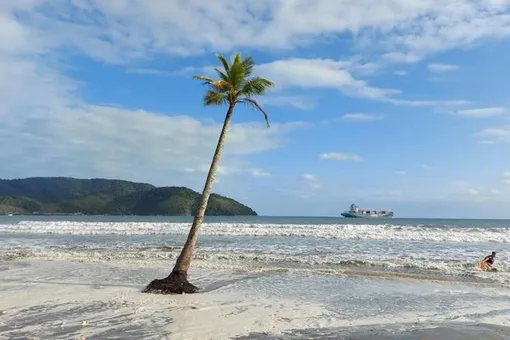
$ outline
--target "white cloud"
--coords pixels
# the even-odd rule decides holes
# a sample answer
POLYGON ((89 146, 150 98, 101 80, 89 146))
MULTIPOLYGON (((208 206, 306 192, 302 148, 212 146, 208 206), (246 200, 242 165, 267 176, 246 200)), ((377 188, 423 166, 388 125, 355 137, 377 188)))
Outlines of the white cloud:
MULTIPOLYGON (((12 163, 12 159, 17 159, 14 165, 0 168, 0 177, 9 178, 16 177, 60 175, 82 177, 111 177, 145 181, 150 178, 159 183, 180 180, 168 172, 179 172, 183 175, 195 173, 203 173, 207 171, 222 124, 211 120, 201 120, 184 115, 170 116, 160 113, 116 107, 86 104, 78 95, 77 90, 82 85, 64 76, 54 63, 44 63, 40 58, 0 55, 0 116, 2 120, 0 127, 0 145, 11 145, 1 150, 0 160, 2 164, 12 163)), ((223 160, 218 175, 229 175, 250 167, 244 156, 276 148, 283 144, 291 132, 304 126, 300 123, 272 124, 271 128, 266 128, 263 119, 253 123, 233 124, 228 136, 223 160)))
POLYGON ((506 184, 510 184, 510 171, 506 171, 508 172, 504 172, 501 177, 501 182, 506 184))
POLYGON ((456 180, 452 182, 452 185, 456 187, 464 187, 469 186, 469 182, 464 180, 456 180))
POLYGON ((449 100, 445 101, 423 100, 408 100, 389 98, 383 98, 382 101, 397 105, 416 107, 444 106, 462 106, 467 105, 472 103, 466 100, 449 100))
POLYGON ((373 99, 382 98, 391 95, 400 93, 400 90, 392 89, 384 89, 369 86, 365 81, 356 79, 353 76, 347 69, 348 63, 329 59, 308 59, 292 58, 294 59, 279 60, 257 66, 257 72, 277 83, 279 88, 289 87, 312 88, 324 88, 337 89, 347 95, 373 99))
POLYGON ((385 53, 381 56, 382 60, 397 63, 409 64, 414 63, 420 60, 420 56, 411 53, 393 52, 388 52, 386 53, 385 53))
POLYGON ((505 127, 489 128, 484 129, 476 133, 475 136, 480 137, 478 138, 483 138, 482 141, 486 141, 483 143, 488 144, 488 143, 493 144, 495 140, 504 141, 510 141, 510 125, 505 127))
POLYGON ((333 1, 323 2, 319 5, 313 0, 284 1, 254 0, 241 1, 219 0, 212 3, 196 0, 187 1, 169 0, 165 2, 139 0, 91 1, 37 0, 26 1, 4 0, 2 6, 6 14, 16 9, 24 23, 22 27, 12 15, 3 20, 3 48, 9 50, 51 48, 65 45, 75 47, 92 57, 110 62, 122 62, 135 59, 143 59, 159 53, 183 55, 202 52, 206 49, 221 51, 246 48, 287 49, 312 44, 320 38, 334 37, 346 33, 356 35, 357 48, 381 52, 387 60, 402 62, 415 62, 428 55, 458 47, 469 46, 481 40, 502 38, 510 36, 510 18, 507 13, 510 3, 505 0, 454 0, 447 3, 439 0, 419 1, 402 0, 380 1, 333 1), (35 40, 36 44, 26 44, 25 35, 35 32, 41 39, 35 40), (69 17, 77 18, 74 22, 69 17))
POLYGON ((286 106, 291 107, 302 110, 311 110, 315 107, 316 103, 315 102, 315 98, 308 96, 297 96, 271 95, 263 97, 258 100, 261 104, 265 105, 274 106, 286 106))
POLYGON ((155 69, 147 68, 130 68, 126 69, 126 72, 132 74, 146 75, 159 76, 163 76, 167 77, 169 76, 184 75, 190 72, 200 70, 200 68, 188 67, 182 69, 171 71, 155 69))
POLYGON ((450 199, 455 200, 460 202, 473 203, 478 203, 497 200, 501 201, 502 197, 502 192, 496 188, 486 189, 480 189, 483 188, 487 188, 487 185, 483 185, 479 183, 473 183, 463 180, 452 181, 453 189, 448 196, 450 196, 450 199))
POLYGON ((257 177, 266 177, 271 176, 271 173, 268 172, 260 169, 251 169, 251 172, 252 176, 257 177))
MULTIPOLYGON (((131 35, 132 48, 138 46, 136 28, 126 26, 123 33, 111 41, 101 40, 92 27, 97 22, 86 9, 93 2, 81 2, 85 7, 78 17, 75 13, 71 16, 81 24, 57 21, 72 13, 66 12, 74 2, 34 0, 30 1, 10 1, 2 1, 0 19, 0 76, 0 145, 12 145, 0 152, 0 162, 5 163, 18 159, 12 166, 0 168, 0 178, 61 175, 81 177, 111 177, 138 180, 152 179, 157 182, 178 181, 176 173, 181 175, 207 172, 222 123, 209 120, 201 120, 184 115, 172 116, 161 113, 111 106, 91 105, 79 97, 80 83, 65 76, 58 55, 49 57, 57 48, 79 44, 85 55, 102 60, 117 62, 125 51, 127 60, 145 50, 126 51, 123 39, 131 35), (39 3, 45 3, 38 15, 22 11, 32 9, 39 3), (57 7, 63 10, 57 16, 49 10, 57 7), (9 10, 18 9, 22 15, 16 16, 9 10)), ((259 116, 254 123, 233 124, 228 136, 224 156, 217 174, 225 176, 252 168, 244 156, 276 148, 283 144, 291 132, 304 126, 300 123, 273 124, 269 130, 259 116)), ((127 71, 148 74, 159 74, 155 69, 132 69, 127 71)), ((105 8, 115 6, 113 2, 104 2, 105 8)), ((105 30, 104 37, 113 32, 105 30)), ((146 6, 146 2, 134 6, 146 6)))
MULTIPOLYGON (((132 178, 136 173, 146 175, 166 171, 206 172, 212 155, 221 126, 220 122, 204 122, 188 116, 167 116, 141 110, 129 110, 117 108, 86 105, 79 108, 69 107, 54 108, 51 112, 43 112, 26 116, 9 117, 10 124, 0 126, 0 143, 6 145, 15 138, 18 142, 6 152, 0 155, 1 162, 6 162, 10 159, 18 159, 17 166, 22 166, 27 171, 24 175, 36 175, 43 171, 66 173, 71 173, 77 176, 108 176, 132 178)), ((273 124, 269 130, 261 123, 233 124, 228 134, 220 175, 233 174, 248 165, 242 160, 242 156, 277 148, 284 140, 279 135, 285 136, 297 126, 283 124, 273 124)), ((253 171, 252 175, 265 176, 265 172, 253 171)))
POLYGON ((327 152, 319 155, 320 158, 327 160, 349 161, 353 161, 358 162, 363 160, 364 159, 360 155, 343 153, 335 152, 327 152))
POLYGON ((466 190, 466 194, 474 196, 476 196, 480 195, 480 191, 476 189, 470 188, 466 190))
POLYGON ((300 177, 304 180, 313 182, 317 181, 317 180, 316 176, 315 176, 311 174, 304 174, 300 177))
POLYGON ((508 128, 488 128, 483 130, 478 133, 479 136, 493 136, 500 137, 509 136, 510 134, 510 127, 508 128))
POLYGON ((322 188, 322 185, 319 181, 317 177, 311 174, 308 173, 301 176, 300 175, 300 179, 306 183, 306 186, 312 189, 318 189, 322 188))
MULTIPOLYGON (((256 73, 272 80, 277 84, 275 91, 277 92, 287 88, 312 89, 331 89, 338 90, 343 94, 347 96, 365 98, 402 106, 463 106, 472 102, 464 100, 448 100, 444 101, 424 100, 411 100, 394 98, 395 95, 401 94, 402 90, 374 87, 369 85, 366 81, 355 78, 350 70, 356 69, 352 61, 347 61, 327 59, 314 59, 293 58, 274 61, 256 66, 256 73)), ((315 100, 308 96, 269 95, 261 100, 270 105, 284 105, 306 110, 315 106, 315 100)), ((198 68, 188 67, 187 69, 199 70, 212 76, 216 73, 212 66, 198 68)))
POLYGON ((471 118, 487 118, 499 116, 507 114, 510 111, 506 108, 500 107, 489 107, 487 108, 472 109, 462 110, 456 111, 455 114, 461 116, 471 118))
POLYGON ((398 71, 394 71, 394 73, 395 75, 404 76, 408 74, 408 72, 403 70, 396 70, 398 71))
POLYGON ((348 66, 348 68, 351 72, 362 75, 372 75, 376 73, 381 69, 382 65, 379 63, 374 62, 362 63, 357 63, 357 62, 353 60, 348 66))
MULTIPOLYGON (((375 2, 369 6, 360 2, 327 2, 317 6, 308 0, 300 0, 292 3, 252 0, 240 3, 229 0, 219 0, 212 5, 195 0, 184 3, 171 0, 163 5, 157 2, 140 0, 90 1, 37 0, 21 2, 10 0, 3 6, 8 14, 4 24, 10 33, 0 45, 9 51, 35 51, 48 54, 62 47, 77 49, 92 58, 111 63, 125 63, 148 59, 156 55, 167 54, 183 55, 201 53, 206 50, 227 51, 249 47, 268 49, 291 48, 308 44, 316 37, 325 37, 350 32, 355 33, 358 41, 372 50, 378 50, 384 56, 382 60, 364 60, 357 56, 345 61, 322 59, 292 59, 276 61, 262 65, 258 68, 278 83, 278 87, 327 88, 337 89, 346 95, 378 100, 397 105, 421 106, 450 105, 453 101, 442 102, 393 98, 402 90, 375 86, 353 76, 353 74, 370 74, 380 69, 384 60, 415 62, 428 54, 455 47, 469 45, 479 40, 510 35, 510 19, 502 13, 508 6, 480 0, 474 3, 470 0, 456 0, 457 5, 445 5, 437 0, 431 0, 424 4, 402 0, 392 0, 391 4, 375 2)), ((301 109, 310 109, 314 104, 307 100, 286 97, 266 99, 273 105, 289 105, 301 109)), ((131 67, 130 72, 157 75, 168 75, 176 72, 131 67)))
POLYGON ((363 122, 379 120, 383 118, 381 115, 374 114, 358 113, 346 113, 348 114, 343 115, 342 119, 352 121, 358 121, 363 122))
MULTIPOLYGON (((506 201, 509 197, 502 191, 497 188, 491 188, 488 184, 479 182, 475 183, 463 180, 458 180, 452 182, 453 191, 450 192, 450 199, 454 199, 460 202, 478 203, 490 201, 495 201, 499 202, 506 201)), ((503 184, 505 176, 501 176, 502 182, 503 184)))
POLYGON ((460 66, 447 64, 442 64, 430 63, 432 64, 428 64, 428 69, 432 72, 438 73, 451 71, 458 70, 460 66))
POLYGON ((392 172, 396 175, 402 176, 407 175, 407 171, 399 170, 397 170, 392 172))
POLYGON ((421 166, 422 168, 428 170, 426 169, 430 169, 430 166, 426 164, 422 164, 421 166))

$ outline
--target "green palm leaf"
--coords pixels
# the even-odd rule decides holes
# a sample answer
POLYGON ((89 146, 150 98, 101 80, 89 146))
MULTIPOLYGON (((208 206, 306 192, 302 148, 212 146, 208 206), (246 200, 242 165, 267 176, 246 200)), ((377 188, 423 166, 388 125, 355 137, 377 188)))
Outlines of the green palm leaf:
POLYGON ((216 57, 219 59, 223 66, 225 71, 228 73, 229 72, 229 68, 230 68, 228 63, 226 59, 221 55, 220 54, 216 54, 216 57))
POLYGON ((258 77, 247 79, 240 90, 240 95, 248 97, 259 96, 264 95, 267 90, 274 87, 274 83, 264 78, 258 77))
POLYGON ((237 103, 241 103, 253 108, 262 113, 269 128, 269 121, 267 113, 253 97, 265 95, 267 91, 275 86, 273 82, 265 78, 259 77, 250 77, 255 67, 255 63, 252 57, 242 58, 241 53, 231 55, 230 62, 222 55, 216 54, 217 59, 221 62, 222 68, 213 68, 218 78, 217 80, 207 76, 193 76, 193 79, 201 81, 210 88, 204 95, 203 103, 207 106, 212 105, 228 105, 232 110, 237 103))
POLYGON ((213 106, 213 105, 217 106, 224 105, 229 103, 229 97, 224 93, 218 92, 214 90, 208 90, 205 95, 203 101, 205 106, 213 106))
POLYGON ((243 63, 240 59, 236 58, 234 58, 234 62, 230 65, 229 74, 229 79, 233 87, 233 88, 238 90, 241 86, 245 78, 246 71, 243 63))
POLYGON ((254 61, 252 57, 248 57, 243 60, 243 64, 245 69, 245 77, 249 77, 252 73, 253 69, 255 65, 254 61))
POLYGON ((222 72, 222 71, 217 68, 214 69, 220 79, 227 82, 230 82, 230 79, 228 73, 230 71, 227 71, 227 73, 222 72))

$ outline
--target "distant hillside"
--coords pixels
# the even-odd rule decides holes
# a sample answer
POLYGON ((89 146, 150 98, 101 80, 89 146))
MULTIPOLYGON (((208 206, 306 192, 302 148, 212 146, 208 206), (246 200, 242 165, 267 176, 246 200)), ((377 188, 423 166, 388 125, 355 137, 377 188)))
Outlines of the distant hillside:
MULTIPOLYGON (((200 194, 186 187, 163 187, 141 192, 136 192, 114 199, 106 206, 106 210, 114 214, 127 215, 125 214, 144 215, 170 215, 183 216, 194 215, 199 204, 200 194)), ((232 199, 218 195, 212 194, 206 211, 206 215, 226 216, 245 215, 256 215, 255 211, 248 207, 232 199)))
POLYGON ((141 191, 155 188, 155 186, 144 183, 137 183, 120 180, 96 179, 79 179, 63 177, 33 177, 33 178, 6 180, 0 180, 0 196, 10 196, 19 197, 23 196, 46 202, 57 202, 100 193, 109 196, 115 197, 128 194, 137 191, 141 191))
MULTIPOLYGON (((34 178, 7 180, 0 180, 0 214, 15 213, 40 213, 71 214, 80 213, 90 215, 168 215, 181 216, 194 215, 200 198, 200 194, 190 189, 183 187, 157 187, 144 183, 137 183, 119 180, 97 179, 80 179, 61 177, 38 177, 34 178)), ((210 198, 206 215, 224 216, 247 215, 257 215, 252 209, 230 198, 212 194, 210 198)))

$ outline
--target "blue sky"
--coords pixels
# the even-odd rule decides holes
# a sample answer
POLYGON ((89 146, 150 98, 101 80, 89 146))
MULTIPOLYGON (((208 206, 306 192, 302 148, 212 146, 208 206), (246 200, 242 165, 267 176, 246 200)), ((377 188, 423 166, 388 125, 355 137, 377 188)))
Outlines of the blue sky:
POLYGON ((205 1, 79 0, 4 0, 0 6, 0 146, 0 177, 58 176, 119 178, 161 185, 182 185, 201 190, 226 108, 204 108, 201 101, 205 89, 190 77, 195 74, 208 74, 217 63, 214 52, 229 56, 237 51, 255 57, 258 73, 274 81, 277 87, 260 100, 270 115, 272 126, 267 130, 262 116, 247 108, 238 107, 214 191, 235 198, 253 207, 260 215, 304 215, 337 216, 353 202, 363 207, 393 209, 398 217, 475 217, 510 218, 510 102, 509 91, 510 19, 510 0, 440 0, 336 1, 287 0, 205 1))

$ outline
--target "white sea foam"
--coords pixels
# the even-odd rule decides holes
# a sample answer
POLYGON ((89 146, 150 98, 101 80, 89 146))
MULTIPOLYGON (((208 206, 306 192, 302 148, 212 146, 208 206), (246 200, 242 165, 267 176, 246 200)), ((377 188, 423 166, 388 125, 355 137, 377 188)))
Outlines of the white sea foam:
MULTIPOLYGON (((199 249, 194 257, 193 266, 197 268, 216 270, 227 270, 259 272, 271 272, 276 271, 295 272, 303 274, 332 275, 337 276, 350 275, 418 278, 424 280, 433 280, 442 279, 469 282, 478 282, 476 278, 481 278, 508 286, 510 282, 510 267, 507 260, 498 260, 498 273, 488 273, 479 271, 476 267, 476 261, 456 261, 448 259, 434 258, 427 254, 420 258, 401 258, 397 256, 376 254, 355 255, 357 254, 300 255, 273 253, 258 253, 222 251, 203 251, 199 249)), ((113 262, 144 266, 157 264, 166 265, 175 261, 181 249, 176 249, 169 251, 158 249, 131 250, 113 249, 55 249, 40 251, 6 251, 0 252, 0 260, 31 259, 75 261, 89 263, 113 262)))
MULTIPOLYGON (((323 224, 317 225, 285 224, 206 223, 202 227, 194 264, 202 268, 215 269, 286 270, 336 275, 341 275, 353 270, 417 273, 435 276, 444 275, 481 277, 505 284, 510 284, 510 258, 505 250, 510 240, 510 228, 467 228, 443 226, 400 226, 388 224, 371 225, 367 224, 323 224), (499 273, 484 273, 476 270, 477 262, 490 251, 498 251, 497 266, 499 273)), ((0 247, 0 259, 10 259, 22 257, 46 259, 61 259, 86 262, 119 261, 139 264, 174 260, 190 227, 190 223, 126 222, 22 221, 16 224, 0 224, 0 233, 8 233, 9 237, 3 237, 0 247)))
MULTIPOLYGON (((299 225, 295 224, 258 224, 236 223, 204 223, 200 234, 206 235, 227 236, 274 236, 311 237, 335 239, 404 241, 435 242, 490 243, 510 243, 510 228, 470 228, 415 226, 401 226, 388 224, 370 225, 346 224, 299 225)), ((42 233, 82 235, 125 235, 184 234, 188 232, 190 223, 160 223, 138 222, 82 222, 60 221, 22 221, 17 224, 8 224, 0 225, 0 232, 42 233)))

